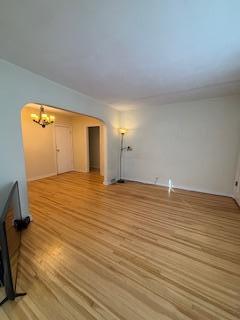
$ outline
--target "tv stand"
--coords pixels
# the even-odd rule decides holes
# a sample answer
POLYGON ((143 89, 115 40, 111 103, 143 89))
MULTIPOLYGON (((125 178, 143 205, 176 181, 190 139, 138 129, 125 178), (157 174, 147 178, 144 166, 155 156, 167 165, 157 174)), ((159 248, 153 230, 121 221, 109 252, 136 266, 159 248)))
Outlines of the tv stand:
MULTIPOLYGON (((14 299, 13 300, 15 300, 15 298, 22 297, 20 296, 24 296, 28 293, 16 293, 14 299)), ((10 299, 7 297, 5 298, 0 302, 0 306, 1 306, 6 302, 9 300, 11 300, 13 299, 10 299)))
POLYGON ((0 287, 4 286, 4 275, 3 266, 2 259, 1 248, 0 251, 0 287))

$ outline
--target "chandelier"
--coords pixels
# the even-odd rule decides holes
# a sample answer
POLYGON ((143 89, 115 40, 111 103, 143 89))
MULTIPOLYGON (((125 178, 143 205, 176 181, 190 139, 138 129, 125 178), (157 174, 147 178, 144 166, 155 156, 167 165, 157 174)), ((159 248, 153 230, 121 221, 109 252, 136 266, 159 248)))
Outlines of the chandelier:
POLYGON ((55 116, 46 114, 44 111, 44 107, 42 105, 40 108, 39 115, 38 115, 34 113, 31 114, 31 117, 34 122, 42 126, 42 128, 45 128, 47 125, 52 124, 53 124, 55 120, 55 116))

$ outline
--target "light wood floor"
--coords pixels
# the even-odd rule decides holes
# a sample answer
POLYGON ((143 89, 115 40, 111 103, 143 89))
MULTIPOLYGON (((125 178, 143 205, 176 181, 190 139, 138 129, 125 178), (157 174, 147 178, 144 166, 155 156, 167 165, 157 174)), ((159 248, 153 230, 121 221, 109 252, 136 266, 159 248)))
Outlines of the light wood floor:
POLYGON ((29 183, 31 211, 35 220, 24 234, 19 286, 29 294, 16 302, 9 302, 0 309, 0 319, 37 320, 99 319, 120 320, 211 319, 240 319, 240 211, 232 199, 223 197, 178 190, 169 194, 166 188, 134 183, 106 186, 101 184, 101 178, 96 174, 67 173, 62 175, 29 183))

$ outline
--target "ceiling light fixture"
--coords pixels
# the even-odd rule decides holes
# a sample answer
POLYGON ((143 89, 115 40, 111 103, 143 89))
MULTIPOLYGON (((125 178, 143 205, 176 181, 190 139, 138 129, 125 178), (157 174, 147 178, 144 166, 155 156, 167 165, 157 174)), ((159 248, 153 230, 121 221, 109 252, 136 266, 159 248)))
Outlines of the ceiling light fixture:
POLYGON ((31 114, 31 117, 34 122, 42 126, 42 128, 45 128, 47 125, 52 124, 53 124, 55 120, 55 116, 46 114, 44 111, 44 107, 41 105, 39 113, 39 115, 38 115, 34 113, 31 114))

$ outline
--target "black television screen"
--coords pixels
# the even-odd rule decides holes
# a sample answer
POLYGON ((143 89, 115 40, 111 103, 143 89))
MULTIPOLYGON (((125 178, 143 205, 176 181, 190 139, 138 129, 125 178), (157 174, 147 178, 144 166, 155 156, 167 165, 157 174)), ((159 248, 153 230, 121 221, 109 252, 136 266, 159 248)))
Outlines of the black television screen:
POLYGON ((15 219, 22 220, 21 213, 19 195, 18 184, 19 183, 15 182, 10 191, 9 195, 2 213, 0 217, 0 239, 1 261, 1 265, 0 270, 1 274, 0 281, 2 283, 5 293, 5 300, 14 300, 16 296, 16 291, 18 268, 18 263, 20 251, 21 239, 21 232, 16 229, 14 225, 15 219))

